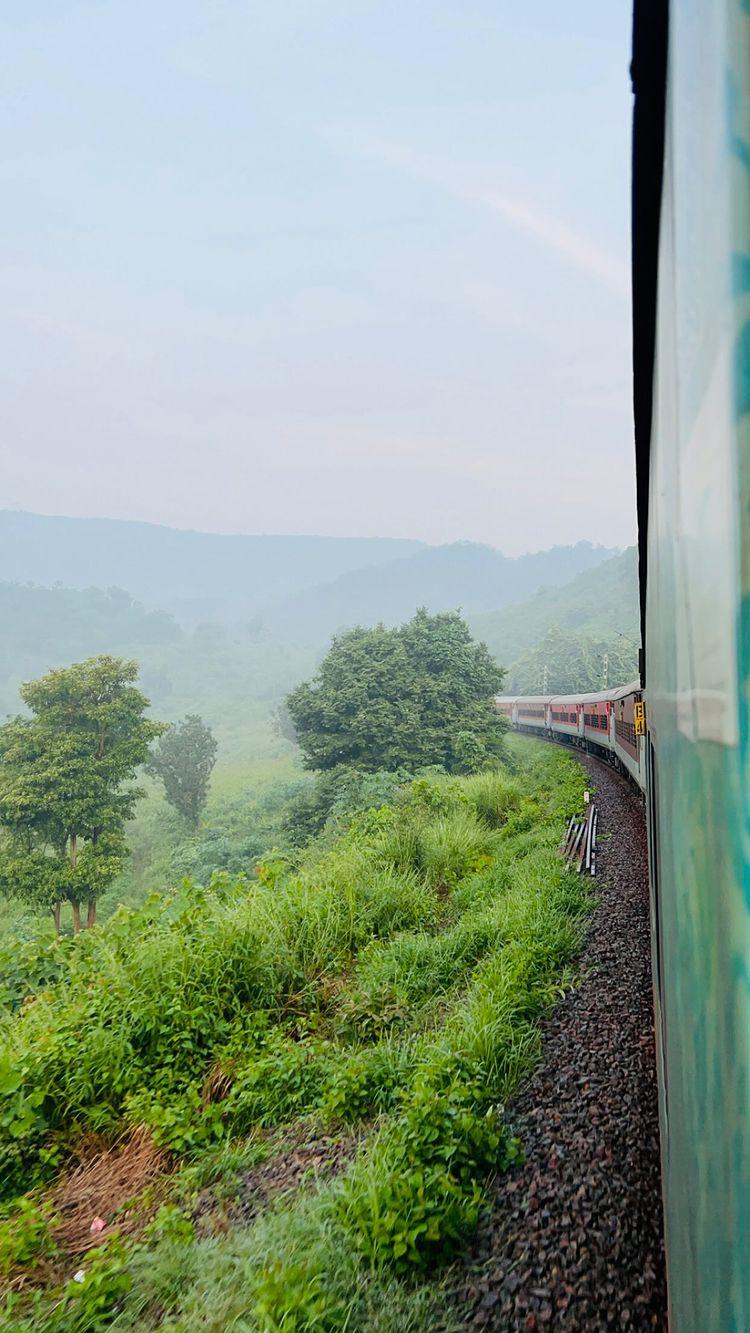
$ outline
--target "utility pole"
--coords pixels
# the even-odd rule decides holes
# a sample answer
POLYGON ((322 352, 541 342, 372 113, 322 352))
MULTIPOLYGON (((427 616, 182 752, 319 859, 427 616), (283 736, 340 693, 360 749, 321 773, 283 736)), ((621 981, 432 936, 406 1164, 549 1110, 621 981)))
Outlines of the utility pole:
POLYGON ((543 673, 542 693, 545 697, 548 692, 548 667, 545 662, 543 673))
POLYGON ((603 687, 606 691, 608 687, 609 661, 609 655, 606 651, 603 656, 603 687))

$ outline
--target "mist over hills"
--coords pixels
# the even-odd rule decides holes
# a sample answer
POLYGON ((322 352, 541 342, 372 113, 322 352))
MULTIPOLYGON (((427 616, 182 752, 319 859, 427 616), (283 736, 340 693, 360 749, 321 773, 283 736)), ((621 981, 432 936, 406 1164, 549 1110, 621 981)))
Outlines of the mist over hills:
POLYGON ((408 542, 314 538, 226 538, 105 520, 49 519, 31 515, 0 513, 0 714, 18 709, 18 685, 48 670, 105 651, 139 660, 142 684, 158 715, 170 719, 195 710, 221 729, 223 745, 232 745, 247 709, 273 710, 292 686, 310 674, 336 631, 354 624, 400 623, 422 605, 433 611, 462 607, 476 638, 484 639, 502 665, 509 666, 541 642, 552 625, 601 639, 611 632, 637 636, 637 581, 634 551, 618 555, 584 542, 514 559, 470 541, 435 548, 408 542), (342 570, 347 561, 364 559, 370 565, 342 570), (275 552, 281 568, 272 569, 275 552))
POLYGON ((637 552, 635 546, 580 573, 563 587, 543 587, 522 604, 467 617, 474 637, 484 641, 502 664, 508 666, 538 644, 553 626, 579 635, 600 638, 624 636, 635 650, 640 638, 637 552))
POLYGON ((422 605, 433 611, 461 607, 465 614, 492 611, 527 598, 543 585, 559 585, 612 556, 612 550, 585 542, 511 559, 492 547, 466 541, 432 548, 416 541, 394 539, 216 535, 119 520, 51 517, 0 510, 0 581, 77 589, 118 587, 149 609, 169 612, 187 629, 201 622, 238 623, 260 617, 264 634, 285 642, 323 644, 338 630, 355 624, 400 623, 422 605))
POLYGON ((170 611, 185 625, 214 620, 229 621, 251 618, 271 602, 333 579, 347 571, 377 565, 419 550, 422 543, 409 539, 223 535, 174 529, 147 523, 108 519, 53 517, 13 511, 0 511, 0 580, 49 586, 58 583, 73 589, 118 586, 149 607, 170 611))
POLYGON ((544 585, 564 584, 580 572, 599 565, 613 555, 611 550, 585 542, 515 558, 508 557, 490 547, 466 541, 425 549, 371 568, 351 571, 326 584, 286 598, 262 614, 263 630, 272 636, 299 642, 324 642, 334 633, 351 625, 396 624, 408 619, 420 605, 433 612, 460 607, 465 614, 487 611, 523 601, 544 585))

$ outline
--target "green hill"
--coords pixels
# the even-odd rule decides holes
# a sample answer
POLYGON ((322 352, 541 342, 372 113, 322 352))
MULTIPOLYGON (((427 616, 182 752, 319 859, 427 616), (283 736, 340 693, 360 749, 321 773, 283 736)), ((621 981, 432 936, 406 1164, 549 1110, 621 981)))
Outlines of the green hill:
POLYGON ((252 617, 265 605, 309 587, 333 580, 347 571, 376 565, 420 550, 421 542, 395 539, 225 535, 179 530, 146 523, 101 519, 54 517, 0 510, 0 579, 21 583, 62 584, 70 588, 121 586, 147 605, 166 609, 187 625, 216 620, 233 621, 252 617))
POLYGON ((331 582, 290 597, 269 608, 262 616, 263 627, 272 637, 283 640, 323 644, 333 633, 356 624, 370 626, 381 622, 392 626, 409 619, 420 605, 432 612, 460 608, 464 614, 486 611, 522 601, 544 585, 563 584, 582 571, 596 567, 611 556, 612 551, 583 542, 511 559, 492 547, 469 542, 461 542, 425 549, 375 567, 348 572, 331 582))
POLYGON ((599 640, 615 640, 622 636, 634 645, 639 643, 639 615, 637 561, 636 549, 632 547, 579 574, 563 587, 544 587, 523 603, 485 614, 467 616, 473 635, 486 643, 497 659, 508 667, 530 649, 534 648, 554 626, 570 631, 579 637, 587 636, 599 640))

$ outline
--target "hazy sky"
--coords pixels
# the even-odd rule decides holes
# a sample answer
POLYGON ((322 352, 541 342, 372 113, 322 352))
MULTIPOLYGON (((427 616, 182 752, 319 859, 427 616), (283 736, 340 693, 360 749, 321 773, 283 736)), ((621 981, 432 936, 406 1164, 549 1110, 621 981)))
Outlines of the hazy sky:
POLYGON ((433 542, 472 537, 515 553, 581 538, 624 545, 634 536, 628 276, 629 172, 629 0, 536 0, 96 0, 34 0, 7 13, 2 41, 0 505, 54 513, 129 517, 218 531, 415 536, 433 542))

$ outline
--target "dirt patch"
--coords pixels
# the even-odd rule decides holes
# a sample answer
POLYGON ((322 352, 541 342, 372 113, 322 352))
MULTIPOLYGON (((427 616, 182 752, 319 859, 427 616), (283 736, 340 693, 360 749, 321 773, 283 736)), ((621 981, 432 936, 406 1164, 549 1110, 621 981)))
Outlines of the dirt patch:
POLYGON ((54 1239, 64 1254, 75 1257, 104 1242, 115 1227, 121 1235, 136 1235, 151 1219, 168 1193, 169 1155, 154 1144, 149 1129, 142 1127, 130 1134, 128 1138, 84 1161, 65 1175, 48 1196, 59 1219, 53 1229, 54 1239))

